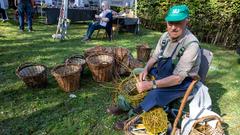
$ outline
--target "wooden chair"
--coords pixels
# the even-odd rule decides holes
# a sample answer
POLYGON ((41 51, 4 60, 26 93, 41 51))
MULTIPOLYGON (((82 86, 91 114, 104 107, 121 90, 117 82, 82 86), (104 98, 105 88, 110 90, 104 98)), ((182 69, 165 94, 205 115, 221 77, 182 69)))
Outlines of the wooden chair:
POLYGON ((175 135, 177 129, 177 125, 179 121, 179 120, 182 115, 183 110, 187 102, 188 101, 190 100, 189 97, 191 94, 195 85, 198 81, 200 81, 204 83, 206 78, 207 74, 208 71, 213 57, 213 53, 208 50, 204 49, 201 49, 201 62, 199 72, 199 76, 194 77, 193 80, 190 85, 186 91, 186 92, 181 102, 180 109, 179 107, 178 113, 174 122, 173 127, 171 134, 171 135, 175 135))
POLYGON ((115 24, 112 24, 112 28, 110 38, 106 30, 104 29, 98 29, 97 32, 96 37, 97 39, 100 34, 102 35, 102 39, 105 38, 109 38, 109 40, 111 40, 115 38, 118 33, 119 29, 119 26, 115 24))

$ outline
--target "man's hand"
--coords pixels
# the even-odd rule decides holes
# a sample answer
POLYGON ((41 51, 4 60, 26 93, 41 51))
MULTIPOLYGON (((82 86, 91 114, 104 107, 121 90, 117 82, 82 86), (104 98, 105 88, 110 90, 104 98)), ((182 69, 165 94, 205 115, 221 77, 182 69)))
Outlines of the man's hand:
POLYGON ((98 19, 101 17, 99 15, 95 15, 95 18, 98 19))
POLYGON ((138 82, 136 85, 138 92, 141 93, 145 91, 150 90, 152 87, 152 82, 150 81, 140 81, 142 82, 138 82))
POLYGON ((143 69, 145 70, 139 74, 139 81, 145 81, 146 79, 146 75, 147 77, 148 73, 147 69, 143 69))

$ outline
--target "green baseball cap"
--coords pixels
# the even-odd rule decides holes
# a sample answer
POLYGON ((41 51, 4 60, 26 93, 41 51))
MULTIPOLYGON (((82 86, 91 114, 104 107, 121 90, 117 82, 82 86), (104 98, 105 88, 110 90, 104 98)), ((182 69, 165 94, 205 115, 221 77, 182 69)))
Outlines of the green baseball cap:
POLYGON ((165 18, 165 21, 170 22, 176 22, 181 21, 189 17, 189 10, 187 6, 185 5, 178 5, 171 7, 167 14, 165 18))

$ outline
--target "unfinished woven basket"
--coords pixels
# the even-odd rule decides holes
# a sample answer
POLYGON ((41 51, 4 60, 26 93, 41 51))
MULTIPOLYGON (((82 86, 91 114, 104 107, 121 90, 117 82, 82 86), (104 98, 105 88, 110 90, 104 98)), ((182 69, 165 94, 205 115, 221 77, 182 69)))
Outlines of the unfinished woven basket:
POLYGON ((221 122, 220 118, 216 117, 218 116, 210 115, 212 116, 207 116, 199 119, 196 121, 192 127, 191 132, 190 131, 189 135, 224 135, 224 131, 221 125, 222 122, 221 122), (215 128, 213 128, 209 125, 206 123, 211 120, 218 120, 215 128))
POLYGON ((149 60, 152 48, 151 48, 147 45, 141 45, 136 47, 137 51, 137 59, 141 61, 144 61, 145 62, 149 60))
POLYGON ((19 78, 23 80, 25 84, 29 87, 35 88, 38 87, 45 87, 47 84, 47 67, 41 64, 25 63, 26 64, 21 64, 16 70, 16 74, 19 78))
POLYGON ((69 64, 65 65, 60 65, 52 69, 51 73, 55 78, 58 83, 59 86, 66 92, 68 92, 76 90, 80 88, 80 76, 81 66, 73 64, 69 64))
POLYGON ((97 55, 92 55, 87 57, 86 61, 89 68, 92 73, 93 77, 94 80, 98 82, 103 82, 110 81, 112 80, 114 75, 113 74, 114 59, 113 56, 106 54, 95 54, 97 55))

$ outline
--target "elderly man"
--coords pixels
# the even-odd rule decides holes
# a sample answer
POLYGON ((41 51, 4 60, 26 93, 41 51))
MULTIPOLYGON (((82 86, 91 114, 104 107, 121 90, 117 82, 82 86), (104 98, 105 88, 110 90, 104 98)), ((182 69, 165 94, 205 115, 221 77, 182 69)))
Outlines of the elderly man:
POLYGON ((102 10, 103 10, 99 15, 95 15, 95 17, 97 21, 90 24, 89 23, 88 29, 84 38, 83 37, 83 41, 85 41, 90 40, 92 35, 95 30, 102 29, 106 29, 107 34, 108 34, 110 40, 112 26, 111 21, 112 23, 112 11, 110 10, 110 6, 108 2, 107 1, 103 1, 101 4, 102 10))
MULTIPOLYGON (((154 107, 164 107, 172 101, 178 98, 183 96, 186 90, 190 84, 192 80, 191 76, 197 75, 199 70, 201 54, 200 53, 199 42, 195 36, 187 29, 187 24, 189 20, 189 8, 185 5, 178 5, 170 8, 166 16, 165 20, 167 24, 167 32, 163 33, 160 39, 152 56, 147 63, 145 67, 138 77, 140 81, 136 84, 138 92, 141 93, 148 90, 148 93, 138 107, 134 108, 133 111, 138 114, 149 111, 154 107), (146 81, 145 78, 149 74, 155 77, 155 80, 151 81, 146 81), (153 66, 156 64, 156 67, 153 66)), ((116 107, 106 110, 109 112, 115 114, 120 114, 120 112, 124 112, 120 108, 116 107)), ((115 128, 121 129, 124 124, 117 123, 115 128)))

